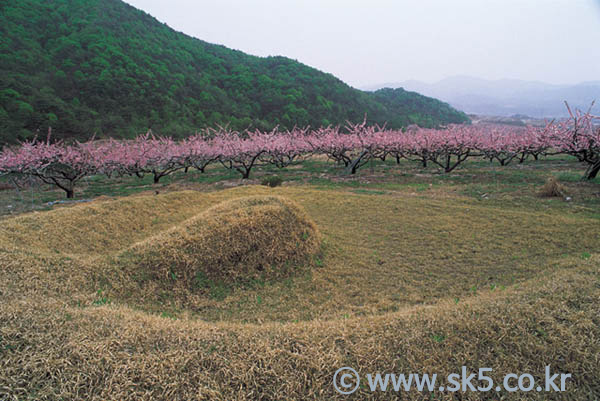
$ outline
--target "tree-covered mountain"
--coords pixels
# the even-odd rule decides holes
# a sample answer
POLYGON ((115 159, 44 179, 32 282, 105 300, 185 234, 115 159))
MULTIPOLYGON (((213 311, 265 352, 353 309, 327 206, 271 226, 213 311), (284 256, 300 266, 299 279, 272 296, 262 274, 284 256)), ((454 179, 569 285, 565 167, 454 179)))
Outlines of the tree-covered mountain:
POLYGON ((278 125, 285 127, 313 125, 343 124, 346 120, 360 121, 366 113, 369 121, 396 127, 414 123, 425 126, 467 121, 466 115, 437 100, 402 90, 385 90, 369 93, 352 88, 333 76, 284 57, 257 57, 199 40, 175 31, 146 13, 118 0, 0 0, 0 143, 10 143, 44 133, 51 125, 54 137, 87 138, 94 134, 98 137, 130 137, 150 129, 156 133, 181 137, 204 127, 227 124, 236 130, 251 127, 265 129, 278 125))

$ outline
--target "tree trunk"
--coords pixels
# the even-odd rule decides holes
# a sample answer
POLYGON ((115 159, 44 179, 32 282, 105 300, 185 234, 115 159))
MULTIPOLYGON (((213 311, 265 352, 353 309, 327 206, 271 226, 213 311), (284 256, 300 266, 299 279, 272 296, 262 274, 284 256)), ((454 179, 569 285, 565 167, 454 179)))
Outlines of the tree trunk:
POLYGON ((346 172, 350 172, 353 176, 356 172, 363 157, 367 155, 369 152, 365 150, 359 155, 359 156, 350 163, 347 166, 346 172))
POLYGON ((445 168, 445 172, 448 173, 452 171, 451 164, 451 155, 448 155, 446 159, 445 168))
POLYGON ((160 182, 159 181, 161 177, 160 175, 156 175, 156 173, 153 177, 153 181, 155 185, 156 184, 160 182))
POLYGON ((519 164, 521 164, 527 159, 528 155, 529 154, 524 153, 523 152, 519 158, 519 164))
POLYGON ((65 189, 67 199, 71 199, 74 198, 74 190, 72 189, 65 189))
POLYGON ((594 164, 590 165, 585 174, 584 179, 589 180, 591 180, 597 177, 597 176, 600 171, 600 160, 594 164))

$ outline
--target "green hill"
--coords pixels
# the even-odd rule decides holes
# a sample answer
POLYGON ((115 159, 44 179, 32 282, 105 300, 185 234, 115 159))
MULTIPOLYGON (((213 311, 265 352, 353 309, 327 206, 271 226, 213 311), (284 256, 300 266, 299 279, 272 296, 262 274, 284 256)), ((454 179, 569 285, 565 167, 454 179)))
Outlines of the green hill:
POLYGON ((157 133, 181 137, 204 127, 227 124, 236 129, 251 127, 268 128, 278 124, 283 127, 341 124, 347 120, 360 121, 366 113, 370 122, 385 123, 394 128, 414 123, 425 126, 469 120, 466 115, 437 100, 401 90, 383 90, 371 93, 352 88, 333 76, 284 57, 257 57, 199 40, 175 31, 151 16, 118 0, 0 0, 0 143, 10 143, 44 133, 51 125, 55 137, 87 138, 94 134, 98 137, 131 137, 150 128, 157 133))

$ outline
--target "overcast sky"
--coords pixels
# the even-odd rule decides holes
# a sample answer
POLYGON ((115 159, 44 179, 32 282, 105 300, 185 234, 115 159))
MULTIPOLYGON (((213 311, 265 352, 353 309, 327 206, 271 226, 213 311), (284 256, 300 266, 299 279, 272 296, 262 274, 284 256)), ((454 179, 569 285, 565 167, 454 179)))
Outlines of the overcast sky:
POLYGON ((572 83, 600 79, 600 0, 209 0, 126 0, 130 4, 147 12, 177 30, 198 38, 259 56, 283 55, 330 73, 357 87, 386 82, 396 82, 413 79, 431 82, 455 75, 468 75, 490 79, 510 78, 558 83, 572 83))

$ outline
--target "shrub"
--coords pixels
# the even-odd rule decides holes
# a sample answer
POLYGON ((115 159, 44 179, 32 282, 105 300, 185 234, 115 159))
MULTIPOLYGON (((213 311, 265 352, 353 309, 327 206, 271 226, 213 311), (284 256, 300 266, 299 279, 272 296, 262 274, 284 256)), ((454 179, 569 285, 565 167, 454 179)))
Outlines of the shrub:
POLYGON ((263 178, 261 182, 261 185, 272 187, 276 187, 281 185, 283 181, 281 177, 277 176, 270 176, 263 178))

